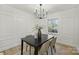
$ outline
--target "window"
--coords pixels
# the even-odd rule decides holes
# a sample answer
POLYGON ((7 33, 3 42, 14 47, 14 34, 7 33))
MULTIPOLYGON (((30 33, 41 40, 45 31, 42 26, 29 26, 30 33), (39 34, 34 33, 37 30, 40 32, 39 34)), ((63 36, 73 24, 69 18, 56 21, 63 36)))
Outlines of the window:
POLYGON ((58 33, 58 22, 59 22, 58 18, 51 18, 53 19, 48 19, 48 32, 49 34, 52 33, 50 34, 54 33, 58 33))

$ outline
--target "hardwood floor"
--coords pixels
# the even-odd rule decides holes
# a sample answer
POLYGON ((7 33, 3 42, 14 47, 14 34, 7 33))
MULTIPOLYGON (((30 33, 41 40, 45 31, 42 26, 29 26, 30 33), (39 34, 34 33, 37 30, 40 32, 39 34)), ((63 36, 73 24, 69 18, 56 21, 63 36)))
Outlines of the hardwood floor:
POLYGON ((59 43, 56 44, 57 54, 60 55, 74 55, 74 53, 77 54, 77 49, 74 47, 67 45, 59 43))
MULTIPOLYGON (((73 46, 65 45, 66 44, 56 43, 56 53, 54 53, 54 55, 79 55, 79 53, 77 52, 76 48, 72 47, 73 46)), ((21 51, 20 45, 1 52, 0 54, 4 54, 4 55, 20 55, 20 51, 21 51)), ((27 54, 26 49, 25 49, 25 45, 24 45, 24 53, 26 53, 25 55, 29 55, 29 54, 27 54)), ((32 49, 32 51, 34 50, 32 49)), ((28 48, 29 49, 29 48, 28 48)), ((29 53, 29 52, 28 52, 29 53)), ((50 55, 50 54, 49 55, 50 55)))

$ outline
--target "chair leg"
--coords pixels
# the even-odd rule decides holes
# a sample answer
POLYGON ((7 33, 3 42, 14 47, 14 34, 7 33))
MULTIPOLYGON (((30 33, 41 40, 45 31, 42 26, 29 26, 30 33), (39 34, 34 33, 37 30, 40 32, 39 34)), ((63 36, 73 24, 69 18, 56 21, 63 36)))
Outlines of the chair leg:
POLYGON ((56 54, 56 48, 57 47, 53 46, 54 51, 56 54))
POLYGON ((46 51, 47 56, 48 55, 48 51, 46 51))
POLYGON ((53 51, 51 46, 51 55, 53 55, 53 51))
POLYGON ((28 45, 26 45, 26 50, 27 52, 28 45))

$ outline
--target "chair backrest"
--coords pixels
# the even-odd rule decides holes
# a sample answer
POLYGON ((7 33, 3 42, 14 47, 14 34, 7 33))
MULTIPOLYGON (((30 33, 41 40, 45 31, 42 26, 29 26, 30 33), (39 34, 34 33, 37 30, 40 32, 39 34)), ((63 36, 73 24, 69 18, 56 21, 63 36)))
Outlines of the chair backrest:
POLYGON ((39 52, 43 53, 47 51, 48 51, 49 47, 50 41, 47 41, 47 42, 43 44, 39 52))
POLYGON ((55 46, 55 45, 57 38, 58 37, 55 37, 51 38, 50 42, 50 46, 55 46))

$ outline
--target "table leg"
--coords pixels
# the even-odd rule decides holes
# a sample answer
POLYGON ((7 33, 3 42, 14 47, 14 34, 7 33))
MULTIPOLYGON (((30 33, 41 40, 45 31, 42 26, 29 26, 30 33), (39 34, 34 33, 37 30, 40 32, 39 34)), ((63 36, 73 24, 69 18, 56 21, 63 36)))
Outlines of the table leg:
POLYGON ((21 40, 21 55, 23 55, 23 40, 21 40))
POLYGON ((34 55, 38 55, 38 47, 35 47, 34 55))

